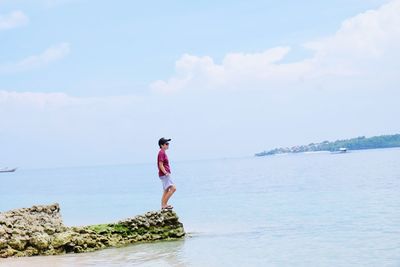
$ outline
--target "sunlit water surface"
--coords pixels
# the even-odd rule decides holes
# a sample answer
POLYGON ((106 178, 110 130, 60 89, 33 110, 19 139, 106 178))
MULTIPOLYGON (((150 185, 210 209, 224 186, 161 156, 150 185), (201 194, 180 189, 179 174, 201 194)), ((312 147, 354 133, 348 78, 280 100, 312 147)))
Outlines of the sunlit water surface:
MULTIPOLYGON (((91 253, 12 259, 0 259, 0 266, 58 267, 83 266, 306 266, 400 266, 400 149, 378 149, 337 154, 323 153, 283 155, 266 157, 185 162, 172 162, 173 178, 177 185, 177 191, 171 200, 189 235, 183 240, 134 245, 116 249, 107 249, 91 253)), ((80 225, 111 222, 159 208, 161 185, 157 178, 154 164, 26 170, 21 169, 14 173, 0 175, 0 211, 39 204, 60 203, 64 222, 68 225, 80 225)))

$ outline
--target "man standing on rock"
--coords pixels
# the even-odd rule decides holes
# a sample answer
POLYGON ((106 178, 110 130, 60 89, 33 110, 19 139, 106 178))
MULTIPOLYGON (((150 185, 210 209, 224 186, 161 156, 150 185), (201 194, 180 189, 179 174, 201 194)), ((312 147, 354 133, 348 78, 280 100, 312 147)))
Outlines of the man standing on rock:
POLYGON ((161 201, 161 209, 171 209, 174 208, 170 205, 168 205, 168 201, 173 194, 176 190, 176 186, 171 179, 169 161, 167 156, 166 151, 169 147, 169 143, 172 139, 168 139, 164 138, 159 139, 158 144, 160 148, 158 155, 157 166, 158 164, 158 174, 163 186, 163 193, 161 201))

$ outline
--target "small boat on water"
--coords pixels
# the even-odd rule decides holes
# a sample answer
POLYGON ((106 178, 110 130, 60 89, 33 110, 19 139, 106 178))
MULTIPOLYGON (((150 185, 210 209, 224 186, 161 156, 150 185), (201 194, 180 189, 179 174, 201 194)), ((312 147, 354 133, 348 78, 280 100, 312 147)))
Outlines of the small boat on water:
POLYGON ((330 152, 334 154, 342 153, 346 153, 347 152, 347 148, 344 147, 340 148, 338 150, 332 151, 330 152))
POLYGON ((11 172, 15 172, 17 168, 11 168, 11 169, 7 167, 8 168, 2 168, 0 169, 0 173, 11 172))

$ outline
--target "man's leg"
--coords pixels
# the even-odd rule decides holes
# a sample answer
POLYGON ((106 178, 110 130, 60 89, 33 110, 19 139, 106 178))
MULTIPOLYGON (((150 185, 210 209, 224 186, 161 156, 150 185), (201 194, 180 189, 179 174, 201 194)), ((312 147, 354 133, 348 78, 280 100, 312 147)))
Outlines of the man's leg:
POLYGON ((167 205, 165 204, 166 202, 166 196, 168 192, 168 189, 167 189, 163 191, 163 193, 161 201, 161 208, 163 208, 167 205))
POLYGON ((172 185, 165 190, 164 191, 162 198, 162 202, 161 204, 162 208, 166 207, 168 202, 168 201, 172 195, 173 195, 176 190, 176 186, 174 185, 172 185))

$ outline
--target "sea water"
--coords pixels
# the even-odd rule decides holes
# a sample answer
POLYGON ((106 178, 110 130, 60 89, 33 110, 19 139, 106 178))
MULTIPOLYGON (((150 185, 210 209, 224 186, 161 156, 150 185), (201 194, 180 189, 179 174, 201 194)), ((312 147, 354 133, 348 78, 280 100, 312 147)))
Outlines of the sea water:
MULTIPOLYGON (((177 191, 170 201, 185 227, 188 236, 182 240, 133 245, 121 248, 112 248, 90 253, 53 256, 10 259, 0 259, 0 266, 41 266, 156 266, 400 266, 400 149, 378 149, 376 150, 352 151, 342 154, 319 153, 278 155, 273 156, 181 162, 172 162, 173 179, 177 186, 177 191)), ((81 225, 111 222, 160 208, 161 184, 158 178, 155 164, 132 165, 39 169, 20 169, 14 173, 0 174, 0 211, 40 204, 59 202, 65 225, 81 225)))

